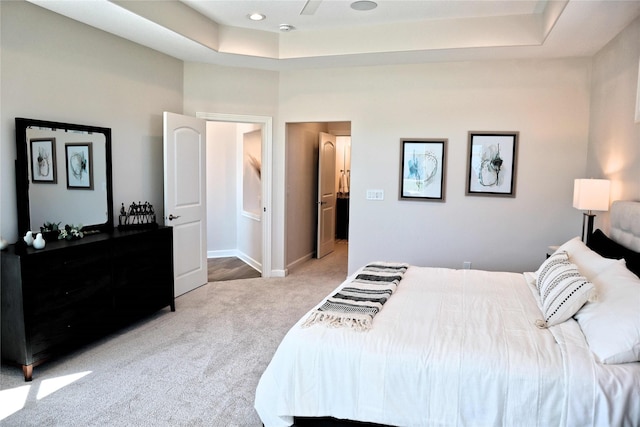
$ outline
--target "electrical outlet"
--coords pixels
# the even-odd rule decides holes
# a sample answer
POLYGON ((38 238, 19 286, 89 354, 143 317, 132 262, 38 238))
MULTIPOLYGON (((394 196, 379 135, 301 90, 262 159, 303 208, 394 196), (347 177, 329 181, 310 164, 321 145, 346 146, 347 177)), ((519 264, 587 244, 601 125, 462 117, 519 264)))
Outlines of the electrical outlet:
POLYGON ((463 269, 471 269, 471 265, 473 264, 469 261, 464 261, 463 264, 463 269))
POLYGON ((366 199, 369 200, 384 200, 384 190, 380 189, 368 189, 366 193, 366 199))

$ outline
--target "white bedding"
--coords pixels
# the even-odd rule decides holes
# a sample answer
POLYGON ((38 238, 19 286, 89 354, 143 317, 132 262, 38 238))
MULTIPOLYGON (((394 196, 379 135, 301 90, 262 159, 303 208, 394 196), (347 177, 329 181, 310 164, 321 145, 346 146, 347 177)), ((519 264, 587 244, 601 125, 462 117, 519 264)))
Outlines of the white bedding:
POLYGON ((527 274, 413 267, 407 271, 396 292, 374 319, 372 330, 364 332, 318 325, 302 329, 303 317, 287 334, 260 380, 256 393, 255 408, 266 427, 291 426, 294 416, 323 416, 401 426, 479 426, 622 425, 636 425, 640 419, 640 398, 640 362, 608 367, 595 363, 579 327, 573 319, 547 329, 539 329, 535 324, 542 316, 527 274), (616 399, 605 398, 613 392, 616 399))

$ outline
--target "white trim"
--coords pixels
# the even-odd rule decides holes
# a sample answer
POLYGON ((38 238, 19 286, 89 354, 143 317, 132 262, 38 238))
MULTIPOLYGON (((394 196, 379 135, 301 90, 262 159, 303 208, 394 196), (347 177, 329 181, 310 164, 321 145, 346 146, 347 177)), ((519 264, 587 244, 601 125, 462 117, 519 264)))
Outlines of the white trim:
POLYGON ((313 259, 315 254, 315 253, 312 252, 294 261, 287 266, 287 270, 295 269, 297 266, 301 265, 307 261, 313 259))
MULTIPOLYGON (((262 193, 263 209, 262 216, 263 220, 262 229, 262 277, 270 277, 274 275, 272 271, 272 258, 271 254, 272 240, 272 183, 273 179, 272 172, 273 121, 272 117, 268 116, 246 115, 219 113, 196 112, 196 117, 212 121, 242 123, 255 123, 263 126, 262 154, 262 169, 261 173, 262 181, 262 193)), ((275 275, 278 278, 283 276, 275 275)))
POLYGON ((227 250, 217 250, 207 251, 207 258, 220 258, 233 257, 237 257, 238 251, 235 249, 229 249, 227 250))
POLYGON ((280 278, 285 277, 288 275, 288 270, 286 269, 284 270, 272 270, 272 277, 276 277, 280 278))
POLYGON ((237 255, 237 257, 256 270, 262 273, 262 265, 258 262, 247 255, 243 253, 239 252, 237 255))

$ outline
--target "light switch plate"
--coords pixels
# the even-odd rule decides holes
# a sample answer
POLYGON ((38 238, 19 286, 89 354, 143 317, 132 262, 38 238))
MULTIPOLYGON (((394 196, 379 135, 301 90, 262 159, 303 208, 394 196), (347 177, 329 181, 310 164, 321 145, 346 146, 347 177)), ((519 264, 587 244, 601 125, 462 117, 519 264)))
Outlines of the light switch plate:
POLYGON ((380 189, 368 189, 366 195, 366 199, 369 200, 384 200, 384 190, 380 189))

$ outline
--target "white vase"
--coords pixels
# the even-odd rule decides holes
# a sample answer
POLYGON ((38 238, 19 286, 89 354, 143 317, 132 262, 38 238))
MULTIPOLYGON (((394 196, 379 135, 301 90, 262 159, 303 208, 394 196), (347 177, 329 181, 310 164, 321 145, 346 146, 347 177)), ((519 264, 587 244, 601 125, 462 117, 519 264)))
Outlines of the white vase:
POLYGON ((38 233, 36 237, 33 241, 33 247, 36 249, 43 249, 45 246, 46 242, 43 237, 41 233, 38 233))
POLYGON ((24 242, 29 246, 32 246, 34 240, 33 236, 32 231, 27 231, 24 237, 23 238, 24 242))

